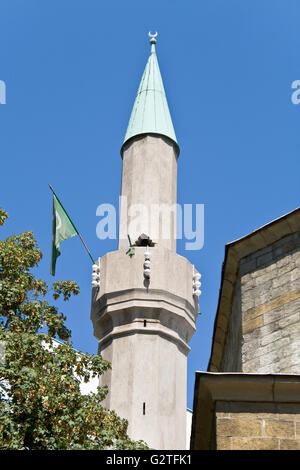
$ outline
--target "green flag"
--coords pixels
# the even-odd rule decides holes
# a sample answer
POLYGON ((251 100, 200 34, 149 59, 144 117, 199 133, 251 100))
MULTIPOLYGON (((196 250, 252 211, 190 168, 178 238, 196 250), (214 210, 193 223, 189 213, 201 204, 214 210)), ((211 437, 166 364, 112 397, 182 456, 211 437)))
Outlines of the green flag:
POLYGON ((51 269, 51 273, 54 277, 55 273, 56 260, 59 255, 60 257, 60 243, 64 240, 68 239, 74 236, 79 234, 65 210, 57 197, 53 191, 53 219, 52 228, 53 226, 52 235, 52 246, 51 269))

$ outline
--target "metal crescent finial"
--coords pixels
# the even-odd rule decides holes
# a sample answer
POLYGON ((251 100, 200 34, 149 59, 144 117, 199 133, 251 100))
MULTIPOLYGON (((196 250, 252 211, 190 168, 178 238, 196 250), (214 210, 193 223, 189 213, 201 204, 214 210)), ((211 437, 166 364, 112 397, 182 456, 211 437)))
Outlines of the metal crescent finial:
POLYGON ((158 36, 158 32, 157 32, 154 34, 152 34, 149 30, 148 36, 151 38, 150 41, 151 44, 155 44, 156 43, 156 39, 154 39, 158 36))

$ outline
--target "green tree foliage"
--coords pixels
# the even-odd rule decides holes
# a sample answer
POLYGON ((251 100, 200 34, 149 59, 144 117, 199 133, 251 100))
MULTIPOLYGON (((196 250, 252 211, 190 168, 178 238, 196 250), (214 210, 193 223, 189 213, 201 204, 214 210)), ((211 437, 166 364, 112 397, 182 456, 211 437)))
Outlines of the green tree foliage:
MULTIPOLYGON (((66 317, 45 299, 52 294, 54 301, 61 297, 66 301, 73 295, 79 294, 79 287, 72 281, 55 282, 50 290, 44 281, 33 276, 31 270, 38 265, 42 255, 31 232, 25 232, 19 235, 13 235, 0 242, 0 342, 2 355, 0 355, 0 449, 143 449, 148 447, 143 441, 134 442, 127 435, 127 421, 117 416, 115 412, 104 408, 101 403, 107 392, 106 387, 98 387, 97 392, 83 395, 80 390, 80 382, 87 382, 93 377, 100 375, 111 366, 100 355, 80 354, 73 349, 70 338, 71 332, 65 325, 66 317), (57 337, 61 342, 53 341, 57 337)), ((6 221, 7 213, 0 208, 0 226, 6 221)))

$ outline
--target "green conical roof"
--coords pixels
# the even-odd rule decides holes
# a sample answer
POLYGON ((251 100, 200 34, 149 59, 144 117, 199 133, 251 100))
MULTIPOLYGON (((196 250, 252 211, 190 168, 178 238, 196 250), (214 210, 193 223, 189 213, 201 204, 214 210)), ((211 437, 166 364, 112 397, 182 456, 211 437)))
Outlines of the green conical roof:
POLYGON ((158 134, 165 136, 172 140, 175 144, 179 154, 179 149, 167 101, 162 79, 156 54, 155 47, 156 40, 152 37, 151 42, 151 53, 145 68, 136 97, 129 122, 123 145, 130 139, 138 135, 151 133, 158 134))

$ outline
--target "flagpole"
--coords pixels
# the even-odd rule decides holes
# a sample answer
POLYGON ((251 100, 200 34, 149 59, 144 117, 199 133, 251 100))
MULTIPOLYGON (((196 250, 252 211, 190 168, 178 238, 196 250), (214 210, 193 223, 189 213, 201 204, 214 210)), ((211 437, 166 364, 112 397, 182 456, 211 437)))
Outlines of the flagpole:
MULTIPOLYGON (((80 234, 75 226, 74 227, 76 230, 79 237, 91 259, 94 265, 95 262, 92 256, 85 243, 80 234)), ((57 197, 56 194, 53 189, 51 185, 49 184, 48 184, 50 189, 55 196, 57 197)))

